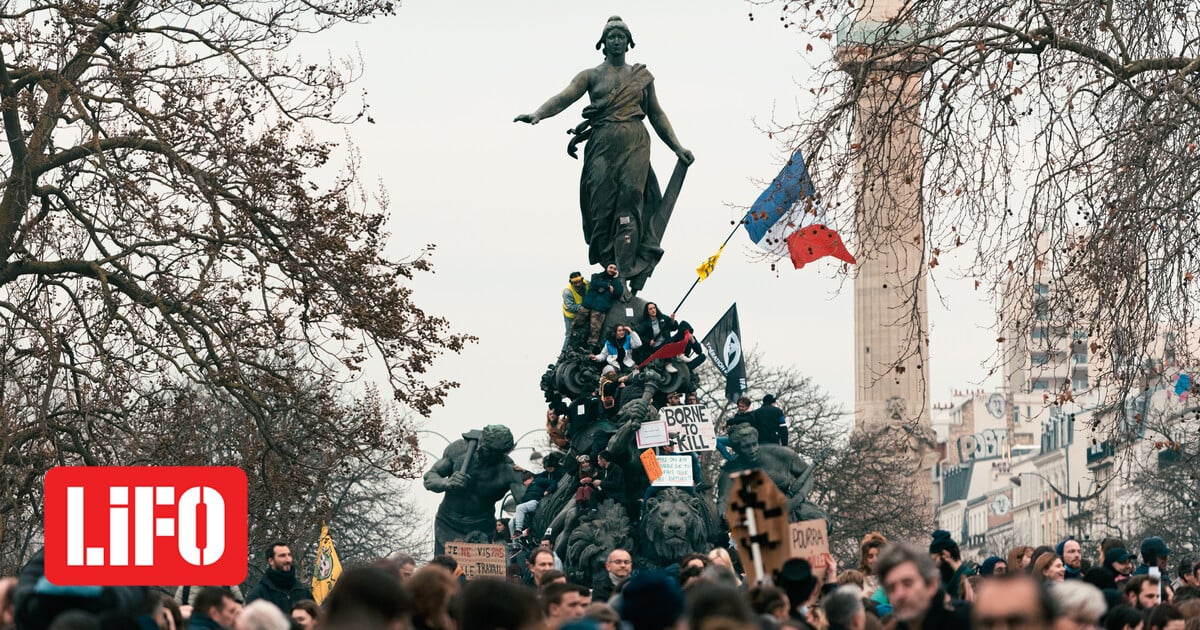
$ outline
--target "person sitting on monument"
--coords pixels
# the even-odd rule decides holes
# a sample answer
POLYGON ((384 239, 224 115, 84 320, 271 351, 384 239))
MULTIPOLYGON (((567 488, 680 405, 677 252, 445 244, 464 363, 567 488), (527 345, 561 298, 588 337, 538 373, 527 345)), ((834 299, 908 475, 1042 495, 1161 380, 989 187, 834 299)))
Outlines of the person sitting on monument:
POLYGON ((611 500, 618 504, 622 505, 626 504, 625 480, 624 472, 620 465, 615 462, 613 456, 608 450, 600 452, 596 458, 598 469, 593 484, 597 490, 596 503, 611 500))
POLYGON ((553 405, 547 410, 546 419, 546 430, 548 438, 557 448, 566 449, 570 447, 569 417, 565 414, 565 410, 560 409, 553 405))
POLYGON ((563 474, 559 466, 561 459, 561 455, 557 453, 549 453, 543 460, 544 472, 531 476, 524 495, 520 499, 516 506, 513 521, 513 538, 518 539, 527 535, 525 528, 526 520, 535 512, 540 501, 545 497, 554 492, 563 474))
POLYGON ((602 350, 599 354, 591 354, 588 358, 594 361, 607 364, 623 372, 632 371, 637 364, 634 358, 634 352, 642 346, 642 341, 639 335, 627 326, 618 324, 615 328, 613 334, 605 343, 602 350))
POLYGON ((588 331, 585 347, 590 350, 598 347, 606 316, 612 305, 612 300, 621 298, 624 293, 624 284, 619 278, 619 272, 616 263, 609 263, 603 271, 593 274, 579 311, 573 321, 573 327, 584 328, 588 331))
MULTIPOLYGON (((733 417, 728 420, 726 424, 726 436, 719 436, 716 441, 716 448, 725 460, 732 461, 737 455, 730 452, 729 447, 731 443, 729 435, 733 427, 739 424, 748 424, 758 429, 754 415, 750 408, 752 402, 750 398, 743 396, 736 402, 736 411, 733 417)), ((760 431, 758 435, 762 435, 760 431)))
MULTIPOLYGON (((635 330, 644 342, 641 350, 636 353, 637 362, 641 362, 665 345, 681 341, 688 332, 694 334, 685 350, 694 357, 687 363, 692 370, 704 361, 703 350, 699 342, 695 340, 693 327, 686 322, 676 322, 673 314, 669 316, 661 312, 655 303, 648 301, 643 310, 642 319, 635 330)), ((675 373, 677 369, 672 362, 667 361, 666 372, 675 373)))
POLYGON ((583 513, 590 509, 594 509, 596 504, 595 500, 596 488, 594 483, 597 472, 591 461, 591 457, 586 454, 577 456, 577 461, 579 465, 576 475, 578 480, 578 486, 574 496, 574 501, 578 512, 583 513))
POLYGON ((615 420, 619 409, 617 398, 619 391, 628 380, 628 376, 620 376, 615 368, 610 365, 606 365, 603 370, 598 389, 601 406, 608 420, 615 420))

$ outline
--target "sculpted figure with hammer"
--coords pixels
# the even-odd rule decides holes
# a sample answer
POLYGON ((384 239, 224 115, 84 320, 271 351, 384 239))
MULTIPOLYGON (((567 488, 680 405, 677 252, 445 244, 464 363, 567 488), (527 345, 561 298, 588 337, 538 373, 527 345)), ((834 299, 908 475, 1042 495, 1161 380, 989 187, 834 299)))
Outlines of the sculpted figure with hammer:
POLYGON ((423 477, 424 487, 429 491, 446 493, 435 518, 435 555, 443 554, 444 542, 464 539, 471 531, 489 533, 495 529, 494 504, 510 490, 516 496, 521 496, 524 490, 521 475, 508 455, 514 449, 514 439, 509 429, 502 425, 488 425, 482 430, 472 430, 447 446, 442 456, 423 477))

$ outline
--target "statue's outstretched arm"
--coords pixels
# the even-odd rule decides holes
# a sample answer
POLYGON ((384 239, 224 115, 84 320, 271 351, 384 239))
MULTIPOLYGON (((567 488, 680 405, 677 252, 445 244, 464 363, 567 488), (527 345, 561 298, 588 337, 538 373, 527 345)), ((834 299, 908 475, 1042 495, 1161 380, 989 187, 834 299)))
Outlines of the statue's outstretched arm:
POLYGON ((560 113, 579 99, 587 92, 590 74, 590 70, 585 70, 576 75, 563 91, 547 100, 538 110, 531 114, 523 114, 514 118, 514 122, 525 122, 531 124, 537 124, 540 120, 551 117, 560 113))
POLYGON ((647 118, 658 136, 685 164, 691 165, 695 159, 691 151, 684 148, 677 138, 670 122, 657 99, 653 82, 647 87, 647 118))

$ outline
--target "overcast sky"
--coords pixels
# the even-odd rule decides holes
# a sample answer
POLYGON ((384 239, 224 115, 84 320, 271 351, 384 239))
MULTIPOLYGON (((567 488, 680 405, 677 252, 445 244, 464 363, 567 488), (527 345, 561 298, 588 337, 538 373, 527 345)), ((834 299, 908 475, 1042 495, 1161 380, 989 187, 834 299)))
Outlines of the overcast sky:
MULTIPOLYGON (((366 64, 363 80, 376 124, 356 124, 347 131, 362 153, 364 179, 381 181, 390 196, 392 252, 399 257, 435 242, 435 273, 415 282, 420 307, 450 319, 456 330, 477 335, 481 342, 438 362, 429 378, 451 378, 463 384, 423 427, 450 436, 491 423, 508 424, 516 437, 543 425, 545 406, 537 382, 561 346, 562 324, 559 295, 571 270, 589 272, 578 207, 579 162, 566 156, 567 129, 578 123, 585 100, 534 127, 511 122, 515 115, 532 112, 581 70, 603 61, 594 45, 608 16, 619 13, 630 27, 636 44, 626 60, 645 64, 654 76, 658 96, 682 143, 696 154, 663 244, 666 253, 642 295, 670 311, 692 284, 696 266, 715 251, 741 213, 729 205, 749 205, 791 152, 758 127, 805 116, 812 67, 801 52, 808 40, 780 25, 776 8, 764 9, 749 21, 750 6, 737 0, 692 0, 616 2, 404 0, 396 16, 366 26, 341 29, 323 40, 336 56, 360 49, 366 64)), ((837 273, 840 263, 830 258, 795 272, 785 260, 776 269, 750 255, 755 247, 742 232, 731 242, 712 277, 698 287, 679 314, 703 335, 732 302, 738 303, 745 346, 759 350, 769 363, 794 366, 853 409, 853 294, 837 273)), ((936 283, 950 310, 930 295, 932 401, 946 401, 953 389, 982 387, 995 343, 991 310, 969 281, 952 278, 954 264, 943 256, 936 283)), ((654 136, 651 157, 660 182, 668 180, 675 158, 654 136)), ((423 448, 440 454, 445 442, 425 434, 423 448)), ((432 512, 439 498, 418 489, 420 504, 432 512)), ((513 454, 522 463, 528 450, 513 454)))

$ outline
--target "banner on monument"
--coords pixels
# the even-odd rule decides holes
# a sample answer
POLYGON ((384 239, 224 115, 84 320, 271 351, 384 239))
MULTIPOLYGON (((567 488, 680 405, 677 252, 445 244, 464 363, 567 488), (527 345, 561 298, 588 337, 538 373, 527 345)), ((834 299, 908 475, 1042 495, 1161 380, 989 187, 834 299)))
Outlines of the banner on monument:
POLYGON ((679 486, 690 487, 694 486, 692 459, 691 455, 659 455, 657 460, 662 472, 661 476, 654 480, 651 485, 656 486, 679 486))
POLYGON ((506 577, 507 554, 505 546, 501 544, 474 544, 457 541, 446 541, 444 545, 445 554, 455 559, 468 579, 479 577, 497 577, 502 578, 506 577))
POLYGON ((714 423, 706 417, 704 405, 665 406, 659 410, 666 424, 677 452, 684 453, 706 451, 712 451, 716 449, 716 440, 714 423))

